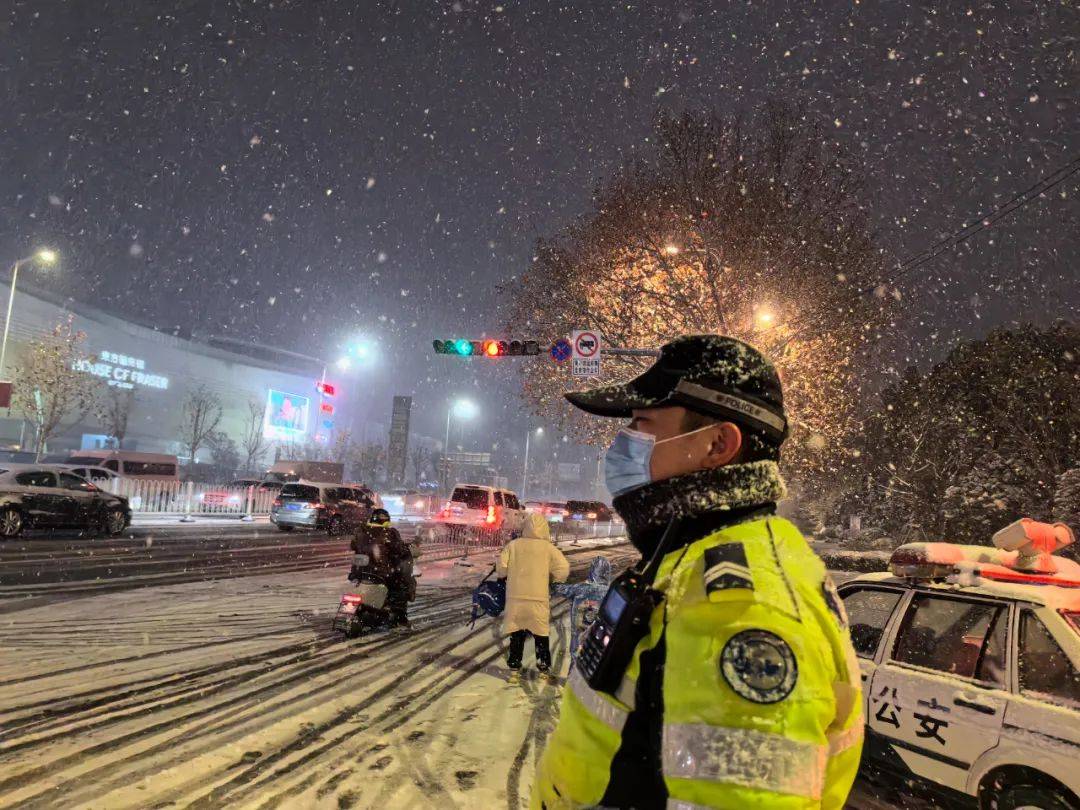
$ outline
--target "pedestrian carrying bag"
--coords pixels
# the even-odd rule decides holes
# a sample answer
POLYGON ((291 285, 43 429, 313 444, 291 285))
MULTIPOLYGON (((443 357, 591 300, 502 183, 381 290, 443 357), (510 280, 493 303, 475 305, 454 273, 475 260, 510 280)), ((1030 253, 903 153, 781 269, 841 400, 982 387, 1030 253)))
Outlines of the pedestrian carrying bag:
POLYGON ((492 568, 479 584, 472 592, 472 609, 470 627, 475 626, 476 619, 483 615, 498 617, 505 610, 506 592, 505 580, 489 580, 496 569, 493 565, 492 568))

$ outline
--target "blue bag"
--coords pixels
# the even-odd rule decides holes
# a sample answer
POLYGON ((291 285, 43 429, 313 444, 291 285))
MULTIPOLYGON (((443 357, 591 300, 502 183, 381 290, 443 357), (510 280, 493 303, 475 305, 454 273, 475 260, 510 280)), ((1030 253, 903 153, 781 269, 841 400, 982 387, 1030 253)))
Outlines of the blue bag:
POLYGON ((470 627, 475 626, 476 619, 483 615, 498 617, 505 610, 506 592, 506 585, 505 580, 488 580, 495 571, 494 565, 491 570, 472 592, 472 610, 470 627))

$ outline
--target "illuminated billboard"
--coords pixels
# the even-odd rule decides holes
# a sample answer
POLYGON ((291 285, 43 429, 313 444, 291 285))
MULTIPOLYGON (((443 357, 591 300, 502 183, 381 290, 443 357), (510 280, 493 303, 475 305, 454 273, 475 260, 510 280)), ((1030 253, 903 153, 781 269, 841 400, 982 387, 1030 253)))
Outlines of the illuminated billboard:
POLYGON ((308 426, 310 399, 300 395, 269 389, 264 418, 264 436, 269 439, 288 440, 300 438, 307 432, 308 426))

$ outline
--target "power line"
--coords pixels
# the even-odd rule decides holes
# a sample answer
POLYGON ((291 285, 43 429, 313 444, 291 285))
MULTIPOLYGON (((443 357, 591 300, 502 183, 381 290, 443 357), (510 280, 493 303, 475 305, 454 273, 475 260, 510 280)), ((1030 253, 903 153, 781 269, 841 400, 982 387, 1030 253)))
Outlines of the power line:
MULTIPOLYGON (((948 250, 957 246, 1020 209, 1080 171, 1080 154, 1065 164, 1049 174, 1044 176, 1031 186, 1015 195, 991 213, 974 219, 919 253, 899 263, 894 272, 893 277, 853 291, 849 300, 854 301, 888 283, 894 283, 948 250)), ((810 312, 800 318, 796 317, 786 322, 788 326, 810 318, 810 312)), ((811 324, 807 323, 804 328, 793 333, 788 341, 800 335, 811 324)), ((764 331, 780 328, 777 324, 764 331)))

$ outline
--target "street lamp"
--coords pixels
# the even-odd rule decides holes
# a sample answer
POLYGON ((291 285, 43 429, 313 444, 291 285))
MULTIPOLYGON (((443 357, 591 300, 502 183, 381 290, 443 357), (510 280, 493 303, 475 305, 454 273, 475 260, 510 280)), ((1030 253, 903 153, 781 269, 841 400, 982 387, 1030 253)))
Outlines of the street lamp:
POLYGON ((769 328, 775 323, 775 315, 773 311, 766 306, 761 306, 756 309, 754 317, 756 323, 759 328, 769 328))
POLYGON ((454 416, 465 419, 471 418, 477 413, 477 408, 471 400, 465 399, 459 399, 451 403, 447 413, 446 434, 443 449, 443 466, 445 478, 444 485, 444 489, 448 489, 449 485, 449 463, 446 457, 449 450, 449 444, 451 417, 454 416))
POLYGON ((0 375, 3 374, 4 364, 6 357, 6 351, 18 273, 19 268, 24 264, 35 261, 43 265, 50 265, 55 263, 58 257, 56 252, 50 249, 42 249, 31 255, 18 260, 13 264, 8 306, 2 341, 0 345, 0 375))
MULTIPOLYGON (((534 431, 528 431, 526 435, 523 474, 523 480, 521 490, 521 499, 523 503, 526 499, 527 478, 529 455, 529 449, 530 437, 534 431)), ((537 427, 534 432, 538 436, 542 436, 544 431, 542 427, 537 427)))

